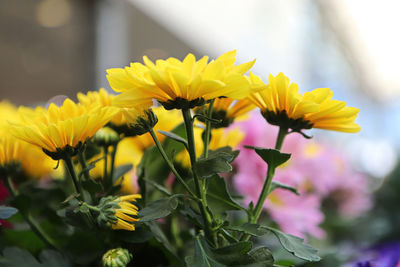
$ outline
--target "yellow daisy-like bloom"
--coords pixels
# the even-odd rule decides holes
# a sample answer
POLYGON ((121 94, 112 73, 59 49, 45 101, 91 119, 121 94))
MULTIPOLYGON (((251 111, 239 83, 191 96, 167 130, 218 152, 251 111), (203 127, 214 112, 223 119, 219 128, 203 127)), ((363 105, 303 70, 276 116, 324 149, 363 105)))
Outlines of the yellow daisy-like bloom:
MULTIPOLYGON (((137 107, 123 108, 119 108, 119 112, 110 120, 109 125, 112 128, 117 131, 117 132, 126 136, 133 136, 140 135, 147 131, 140 126, 141 122, 148 122, 149 126, 152 127, 157 123, 156 118, 152 116, 149 110, 145 107, 135 106, 137 107)), ((98 91, 90 91, 86 94, 80 93, 77 94, 78 99, 81 104, 89 107, 97 104, 103 107, 111 107, 115 95, 108 93, 103 87, 98 91)))
POLYGON ((9 134, 10 126, 7 120, 11 120, 18 121, 19 119, 17 108, 7 101, 2 101, 0 104, 0 114, 2 114, 0 121, 0 169, 4 169, 6 172, 16 170, 19 165, 22 170, 27 176, 35 178, 40 178, 47 174, 52 173, 56 162, 46 157, 40 149, 32 145, 22 141, 9 134))
POLYGON ((13 122, 10 128, 12 134, 16 137, 29 143, 42 148, 45 153, 56 160, 65 157, 65 153, 72 155, 76 153, 78 148, 89 138, 91 137, 111 119, 118 113, 118 109, 111 107, 104 108, 97 105, 86 107, 80 104, 75 104, 71 99, 66 99, 61 107, 56 106, 52 102, 47 110, 39 106, 35 110, 26 108, 19 110, 23 123, 13 122))
MULTIPOLYGON (((235 149, 240 143, 244 139, 245 135, 243 131, 238 128, 230 129, 225 129, 221 128, 212 130, 211 135, 211 139, 209 145, 209 150, 216 150, 223 147, 229 146, 235 149)), ((204 145, 202 141, 202 137, 201 137, 203 130, 199 128, 194 128, 194 134, 196 146, 196 154, 201 155, 204 150, 204 145)), ((183 167, 190 168, 190 158, 188 152, 184 150, 176 154, 175 161, 179 162, 183 167)))
POLYGON ((290 83, 289 78, 280 72, 276 77, 270 75, 268 88, 262 91, 250 95, 249 98, 254 104, 260 108, 263 115, 269 123, 275 125, 298 132, 304 129, 318 128, 352 133, 360 131, 360 126, 354 122, 360 109, 352 107, 347 107, 345 102, 331 99, 333 95, 332 91, 328 88, 319 88, 307 93, 302 96, 298 91, 298 85, 294 83, 290 83))
POLYGON ((251 68, 255 60, 236 66, 234 64, 236 60, 236 51, 232 51, 224 54, 213 61, 209 62, 206 56, 197 61, 193 54, 188 54, 183 61, 173 58, 169 58, 166 60, 158 60, 154 63, 145 56, 143 59, 144 65, 140 63, 132 63, 130 67, 110 69, 107 70, 107 77, 111 87, 118 92, 124 92, 113 100, 114 105, 122 107, 130 107, 139 105, 144 106, 151 106, 154 98, 167 109, 187 109, 202 105, 208 100, 223 96, 235 99, 241 99, 247 97, 251 89, 248 80, 242 75, 251 68))
POLYGON ((111 227, 116 230, 121 229, 123 230, 134 231, 135 227, 134 223, 140 220, 136 217, 138 214, 138 208, 134 204, 130 203, 135 201, 140 198, 141 198, 141 194, 133 194, 119 197, 114 201, 118 204, 119 208, 114 209, 114 214, 117 219, 118 220, 110 222, 111 227))
MULTIPOLYGON (((89 107, 95 104, 97 104, 103 107, 107 107, 112 106, 112 100, 114 97, 114 95, 108 93, 104 88, 100 88, 99 91, 90 91, 85 94, 79 92, 77 95, 79 102, 80 103, 85 106, 89 107)), ((118 112, 110 121, 110 123, 117 125, 125 124, 127 122, 126 121, 122 113, 123 112, 118 112)))
MULTIPOLYGON (((257 107, 248 99, 236 100, 229 98, 217 98, 214 102, 212 113, 212 118, 220 121, 218 122, 212 122, 211 125, 213 128, 217 128, 228 127, 235 120, 241 120, 247 118, 247 113, 257 107)), ((196 109, 196 113, 207 117, 209 105, 205 105, 196 109)), ((197 117, 200 121, 205 122, 205 119, 201 117, 197 117)))

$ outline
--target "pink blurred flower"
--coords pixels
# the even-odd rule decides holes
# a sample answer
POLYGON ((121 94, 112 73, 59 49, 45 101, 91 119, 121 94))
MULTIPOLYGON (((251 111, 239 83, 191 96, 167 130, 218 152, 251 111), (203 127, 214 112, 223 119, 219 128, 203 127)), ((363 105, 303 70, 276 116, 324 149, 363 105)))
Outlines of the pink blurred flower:
MULTIPOLYGON (((334 149, 311 140, 307 140, 299 134, 294 133, 287 136, 281 151, 293 154, 290 161, 277 169, 274 180, 297 188, 302 196, 295 195, 291 192, 280 189, 274 191, 264 205, 273 220, 277 222, 281 229, 288 233, 300 236, 308 234, 321 239, 324 235, 324 231, 318 226, 324 219, 324 215, 320 209, 323 198, 331 197, 337 201, 339 212, 344 215, 351 216, 357 216, 368 209, 371 205, 370 197, 367 191, 367 181, 366 177, 352 170, 344 157, 334 149)), ((263 185, 267 168, 266 164, 253 150, 242 148, 241 152, 235 162, 237 173, 234 177, 234 184, 238 191, 245 196, 245 203, 256 202, 263 185)), ((241 144, 268 148, 273 148, 278 131, 277 127, 268 125, 259 113, 253 113, 249 120, 235 124, 240 126, 246 133, 246 137, 241 144)))

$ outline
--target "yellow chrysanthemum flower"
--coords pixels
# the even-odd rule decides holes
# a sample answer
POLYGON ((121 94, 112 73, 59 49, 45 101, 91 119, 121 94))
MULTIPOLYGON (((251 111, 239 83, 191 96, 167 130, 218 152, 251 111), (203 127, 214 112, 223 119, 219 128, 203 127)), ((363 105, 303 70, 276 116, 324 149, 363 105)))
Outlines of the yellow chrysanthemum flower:
MULTIPOLYGON (((219 122, 212 122, 211 125, 213 128, 217 128, 228 127, 235 120, 241 120, 247 118, 247 113, 257 107, 248 99, 236 100, 229 98, 217 98, 214 102, 212 110, 212 119, 219 120, 219 122)), ((195 112, 206 117, 208 112, 209 105, 205 105, 196 109, 195 112)), ((205 122, 205 119, 202 117, 198 117, 199 121, 205 122)))
MULTIPOLYGON (((134 136, 143 134, 143 132, 147 132, 142 126, 138 126, 142 120, 147 123, 148 122, 149 126, 154 126, 157 122, 155 117, 153 117, 148 109, 138 106, 134 107, 126 108, 119 108, 119 112, 113 117, 108 125, 119 133, 128 136, 134 136)), ((90 106, 98 104, 103 107, 108 107, 112 106, 112 101, 115 95, 108 93, 103 87, 98 91, 90 91, 86 94, 80 93, 77 94, 78 99, 81 104, 85 106, 90 106)))
POLYGON ((118 113, 118 109, 111 107, 104 108, 97 105, 86 107, 80 104, 75 104, 71 99, 66 99, 61 107, 51 103, 47 110, 39 106, 35 109, 23 108, 19 110, 23 123, 13 122, 10 128, 12 134, 18 138, 43 149, 43 151, 54 159, 60 159, 64 157, 66 152, 71 155, 77 153, 76 149, 80 147, 87 139, 91 137, 112 118, 118 113))
POLYGON ((136 216, 138 215, 138 208, 133 204, 129 202, 137 201, 137 199, 141 198, 141 194, 133 194, 119 197, 114 201, 118 204, 119 208, 114 210, 114 214, 117 219, 116 221, 110 222, 112 229, 116 230, 121 229, 123 230, 134 231, 135 227, 134 222, 140 221, 136 216))
POLYGON ((145 56, 143 59, 144 65, 140 63, 132 63, 130 67, 109 69, 107 71, 107 77, 111 87, 118 92, 124 92, 113 99, 113 104, 122 107, 133 107, 138 105, 145 106, 151 106, 154 98, 167 109, 187 109, 202 105, 208 100, 223 96, 235 99, 241 99, 246 97, 249 93, 251 89, 249 83, 243 74, 251 68, 256 60, 236 66, 234 65, 236 58, 236 51, 231 51, 222 55, 214 61, 208 62, 208 57, 204 57, 197 61, 193 54, 188 54, 183 61, 173 58, 169 58, 166 60, 158 60, 154 63, 145 56))
MULTIPOLYGON (((211 135, 211 139, 209 145, 209 150, 216 150, 223 147, 229 146, 235 149, 240 143, 244 139, 245 135, 243 131, 238 128, 230 129, 225 129, 221 128, 212 130, 211 135)), ((201 137, 203 130, 199 128, 194 128, 194 134, 196 146, 196 154, 201 155, 204 150, 204 146, 202 141, 202 137, 201 137)), ((179 162, 183 167, 190 168, 190 158, 188 152, 184 150, 176 154, 175 161, 179 162)))
POLYGON ((332 100, 333 92, 328 88, 319 88, 307 93, 302 96, 298 91, 298 85, 294 83, 290 83, 289 78, 280 72, 276 77, 270 75, 268 88, 259 92, 251 94, 249 98, 254 104, 260 108, 263 115, 270 124, 277 125, 300 133, 302 129, 318 128, 346 132, 359 132, 361 127, 354 122, 360 109, 350 107, 346 107, 346 103, 342 101, 332 100))
POLYGON ((21 169, 27 176, 35 178, 40 178, 47 174, 52 173, 56 162, 50 159, 37 147, 17 139, 9 133, 10 129, 10 126, 7 120, 11 120, 18 121, 19 119, 17 108, 7 101, 2 101, 0 104, 0 114, 2 114, 0 121, 0 169, 4 169, 5 172, 14 171, 20 167, 21 169))

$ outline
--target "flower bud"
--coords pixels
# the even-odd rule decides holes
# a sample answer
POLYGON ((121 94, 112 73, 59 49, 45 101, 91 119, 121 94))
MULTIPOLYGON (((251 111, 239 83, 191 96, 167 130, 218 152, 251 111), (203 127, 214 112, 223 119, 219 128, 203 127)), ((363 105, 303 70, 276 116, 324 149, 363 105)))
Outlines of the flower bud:
POLYGON ((144 134, 148 132, 157 124, 158 120, 157 116, 153 112, 151 109, 147 109, 143 110, 132 108, 128 109, 122 109, 122 113, 126 121, 124 124, 118 125, 110 125, 114 130, 121 134, 132 137, 135 136, 139 136, 144 134))
POLYGON ((102 263, 104 267, 125 267, 130 262, 132 258, 132 254, 126 249, 120 248, 115 248, 108 251, 103 255, 102 259, 102 263))
POLYGON ((118 133, 112 129, 108 127, 104 127, 97 131, 93 138, 93 142, 101 146, 108 146, 115 145, 120 139, 118 133))
POLYGON ((141 195, 137 194, 133 194, 131 195, 122 196, 120 197, 110 196, 102 198, 98 206, 99 212, 97 219, 98 225, 105 225, 115 230, 121 229, 123 230, 134 231, 135 227, 134 222, 136 222, 140 219, 137 218, 138 212, 138 208, 133 204, 129 202, 136 201, 137 198, 141 198, 141 195))

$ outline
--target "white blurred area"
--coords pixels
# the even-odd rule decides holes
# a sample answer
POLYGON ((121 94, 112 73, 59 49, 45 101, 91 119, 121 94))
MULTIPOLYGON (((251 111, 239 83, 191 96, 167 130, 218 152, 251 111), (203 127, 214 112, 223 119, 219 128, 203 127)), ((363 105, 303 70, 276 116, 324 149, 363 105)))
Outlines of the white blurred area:
MULTIPOLYGON (((283 72, 298 84, 303 92, 319 87, 330 87, 334 92, 335 99, 344 100, 351 106, 359 107, 361 111, 357 122, 363 127, 360 134, 329 133, 324 131, 314 131, 314 135, 332 139, 335 144, 340 144, 357 166, 376 177, 384 177, 395 167, 400 146, 400 79, 398 63, 400 59, 400 36, 397 31, 400 24, 400 1, 386 0, 379 1, 367 0, 246 0, 202 0, 125 0, 160 25, 190 47, 184 54, 194 51, 199 55, 205 54, 215 57, 224 52, 234 49, 238 50, 238 61, 242 62, 257 58, 253 71, 267 81, 268 74, 276 74, 283 72)), ((122 65, 114 60, 124 58, 126 47, 113 48, 112 40, 124 40, 129 33, 130 27, 113 25, 114 29, 110 34, 110 21, 107 16, 111 9, 106 5, 100 9, 106 13, 99 12, 99 40, 108 40, 109 46, 102 44, 98 51, 99 62, 107 58, 113 58, 115 66, 121 67, 128 63, 119 61, 122 65)), ((149 49, 162 57, 171 56, 163 48, 165 41, 161 38, 149 49)), ((155 34, 144 28, 140 35, 134 36, 132 45, 143 36, 155 34)), ((104 73, 104 63, 98 66, 104 73)), ((131 25, 139 29, 143 25, 131 25)), ((113 22, 124 21, 122 17, 113 22)))

